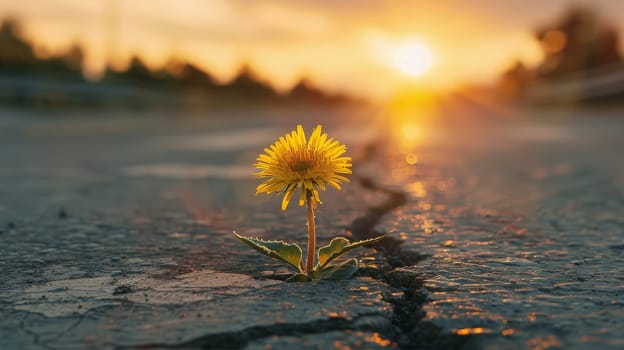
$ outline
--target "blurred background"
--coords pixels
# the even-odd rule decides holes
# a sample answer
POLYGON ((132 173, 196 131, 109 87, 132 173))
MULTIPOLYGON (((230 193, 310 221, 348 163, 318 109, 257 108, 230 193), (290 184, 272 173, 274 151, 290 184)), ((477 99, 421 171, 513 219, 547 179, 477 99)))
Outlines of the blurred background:
POLYGON ((164 108, 205 110, 219 106, 260 104, 265 105, 309 104, 317 106, 370 104, 389 106, 439 103, 441 98, 465 99, 492 110, 513 104, 545 105, 560 104, 619 103, 624 92, 624 71, 621 57, 624 5, 618 1, 512 0, 503 3, 492 0, 470 1, 448 0, 431 3, 408 1, 292 1, 152 0, 60 1, 25 0, 0 2, 0 101, 3 106, 70 108, 164 108))
MULTIPOLYGON (((371 144, 389 149, 388 159, 397 156, 401 163, 386 163, 385 167, 435 166, 422 160, 428 149, 435 149, 436 159, 452 154, 441 145, 451 142, 478 149, 480 157, 487 160, 494 151, 524 155, 514 161, 534 173, 527 151, 536 141, 540 158, 554 142, 604 139, 604 134, 622 130, 621 116, 624 93, 624 66, 622 62, 624 3, 617 1, 580 1, 494 0, 418 2, 410 1, 285 1, 202 0, 0 1, 0 132, 3 173, 25 183, 22 194, 36 189, 24 182, 26 173, 55 179, 77 171, 86 177, 107 173, 120 181, 148 176, 178 180, 218 178, 229 181, 231 188, 212 195, 214 202, 253 203, 253 161, 261 149, 300 122, 308 129, 321 122, 356 155, 371 144)), ((584 146, 591 159, 608 156, 596 146, 584 146)), ((388 180, 399 184, 406 179, 394 176, 388 180)), ((48 184, 50 192, 58 185, 48 184)))
MULTIPOLYGON (((301 123, 308 132, 316 125, 346 145, 355 167, 351 182, 339 192, 329 188, 318 211, 319 242, 354 231, 362 221, 400 241, 407 258, 395 259, 423 276, 431 276, 426 304, 422 317, 459 336, 483 334, 500 346, 475 348, 526 349, 567 348, 624 349, 622 294, 624 231, 624 63, 624 0, 438 0, 434 1, 336 0, 0 0, 0 285, 13 289, 6 309, 33 311, 30 317, 8 311, 0 330, 25 343, 66 349, 81 344, 128 345, 119 315, 132 315, 142 327, 128 329, 149 345, 179 329, 159 334, 181 317, 169 307, 141 309, 127 303, 128 312, 102 312, 97 301, 67 299, 65 295, 92 295, 61 288, 57 298, 52 289, 24 289, 62 279, 121 276, 127 272, 171 276, 203 268, 257 276, 277 269, 272 261, 253 253, 232 238, 231 231, 303 243, 304 210, 292 204, 285 213, 279 210, 280 196, 255 196, 254 162, 260 151, 301 123), (40 310, 75 312, 95 311, 79 319, 43 317, 40 310), (386 206, 387 189, 397 190, 407 199, 400 207, 386 206), (29 330, 30 319, 42 325, 41 334, 29 330), (64 324, 62 333, 50 332, 64 324), (153 319, 163 323, 152 329, 153 319)), ((423 348, 420 335, 404 348, 423 348)), ((292 306, 289 301, 275 313, 277 319, 292 306)), ((430 330, 408 321, 404 326, 430 330)), ((206 328, 203 318, 193 331, 206 328)), ((401 312, 391 319, 406 319, 401 312)))

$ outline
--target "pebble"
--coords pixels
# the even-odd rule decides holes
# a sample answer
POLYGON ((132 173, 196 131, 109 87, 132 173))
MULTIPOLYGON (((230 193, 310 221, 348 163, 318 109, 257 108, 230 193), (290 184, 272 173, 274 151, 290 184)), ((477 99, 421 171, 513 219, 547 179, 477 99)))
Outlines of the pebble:
POLYGON ((120 285, 115 288, 113 292, 113 295, 118 295, 125 294, 133 292, 133 290, 131 286, 127 285, 120 285))

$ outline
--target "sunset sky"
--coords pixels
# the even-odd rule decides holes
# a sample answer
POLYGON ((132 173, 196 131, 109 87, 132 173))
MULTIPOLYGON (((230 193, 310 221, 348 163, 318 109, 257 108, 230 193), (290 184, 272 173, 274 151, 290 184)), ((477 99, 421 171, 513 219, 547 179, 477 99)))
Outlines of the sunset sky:
POLYGON ((243 62, 248 62, 260 76, 282 90, 288 90, 302 75, 329 91, 341 91, 365 96, 384 97, 405 86, 438 89, 445 89, 464 82, 486 83, 493 81, 500 72, 517 58, 534 65, 542 57, 539 47, 532 37, 532 30, 559 17, 570 4, 590 4, 606 19, 624 32, 624 1, 599 0, 587 1, 549 0, 443 0, 431 1, 333 0, 299 1, 274 0, 264 1, 228 0, 0 0, 0 16, 12 16, 22 19, 25 34, 49 50, 60 50, 77 41, 86 47, 88 70, 93 73, 101 71, 108 56, 114 56, 117 64, 123 64, 131 54, 138 53, 153 67, 161 65, 174 55, 191 60, 210 71, 217 78, 224 81, 232 77, 243 62))

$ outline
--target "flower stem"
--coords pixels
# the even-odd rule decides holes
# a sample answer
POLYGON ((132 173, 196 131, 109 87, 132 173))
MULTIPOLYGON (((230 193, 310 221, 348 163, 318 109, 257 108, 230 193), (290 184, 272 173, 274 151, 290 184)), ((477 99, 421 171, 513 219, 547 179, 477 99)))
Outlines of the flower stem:
POLYGON ((307 275, 312 271, 314 263, 315 243, 316 245, 315 229, 314 212, 312 202, 312 195, 309 191, 307 194, 307 202, 308 226, 308 242, 307 251, 306 270, 307 275))

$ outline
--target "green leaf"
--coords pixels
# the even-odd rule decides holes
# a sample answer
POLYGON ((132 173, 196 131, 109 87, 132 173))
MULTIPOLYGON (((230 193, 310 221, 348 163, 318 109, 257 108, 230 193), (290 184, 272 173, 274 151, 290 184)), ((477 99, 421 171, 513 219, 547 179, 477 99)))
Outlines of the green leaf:
POLYGON ((379 241, 386 237, 387 233, 383 235, 379 236, 369 239, 355 242, 351 242, 347 239, 343 237, 336 237, 330 241, 329 245, 319 248, 318 255, 318 262, 317 267, 320 271, 322 269, 333 260, 341 256, 358 247, 365 245, 374 243, 379 241))
POLYGON ((285 282, 308 282, 312 280, 309 276, 303 273, 299 273, 292 275, 292 276, 285 280, 285 282))
POLYGON ((301 268, 302 250, 297 244, 284 242, 285 241, 268 241, 258 238, 248 237, 240 235, 235 232, 233 233, 237 238, 258 251, 277 260, 281 261, 295 268, 298 272, 303 273, 301 268))
POLYGON ((347 279, 353 276, 357 271, 359 267, 358 260, 355 258, 351 258, 337 265, 331 267, 325 270, 321 271, 321 279, 336 280, 347 279))
POLYGON ((319 267, 323 267, 328 263, 330 258, 335 254, 341 252, 344 248, 350 244, 349 240, 343 237, 336 237, 331 240, 329 244, 325 246, 319 248, 318 253, 318 263, 319 267))

